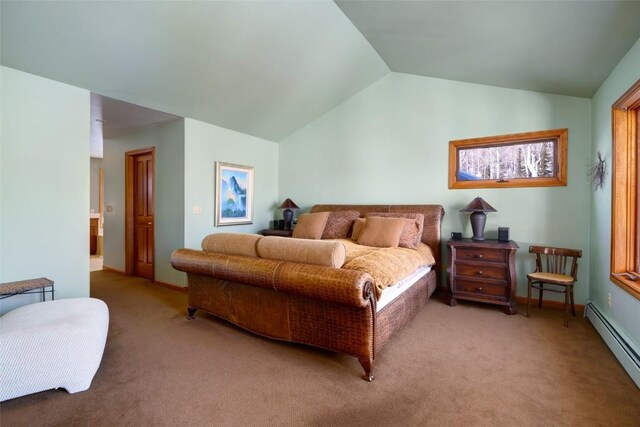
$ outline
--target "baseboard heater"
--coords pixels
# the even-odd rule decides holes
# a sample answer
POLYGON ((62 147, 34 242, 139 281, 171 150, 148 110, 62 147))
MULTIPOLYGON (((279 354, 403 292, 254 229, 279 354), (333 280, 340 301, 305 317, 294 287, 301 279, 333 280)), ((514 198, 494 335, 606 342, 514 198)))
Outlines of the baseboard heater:
POLYGON ((638 387, 640 388, 640 355, 638 351, 628 338, 615 327, 605 314, 601 312, 593 302, 589 301, 585 307, 584 315, 592 324, 638 387))

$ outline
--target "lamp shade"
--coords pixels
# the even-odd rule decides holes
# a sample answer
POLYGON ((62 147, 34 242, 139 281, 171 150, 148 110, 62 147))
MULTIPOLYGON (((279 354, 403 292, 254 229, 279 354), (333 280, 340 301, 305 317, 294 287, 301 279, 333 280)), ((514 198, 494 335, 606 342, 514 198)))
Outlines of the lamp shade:
POLYGON ((476 197, 473 201, 468 204, 464 209, 460 210, 462 212, 497 212, 497 210, 490 205, 480 197, 476 197))
POLYGON ((299 209, 299 207, 289 198, 288 198, 278 207, 281 209, 299 209))

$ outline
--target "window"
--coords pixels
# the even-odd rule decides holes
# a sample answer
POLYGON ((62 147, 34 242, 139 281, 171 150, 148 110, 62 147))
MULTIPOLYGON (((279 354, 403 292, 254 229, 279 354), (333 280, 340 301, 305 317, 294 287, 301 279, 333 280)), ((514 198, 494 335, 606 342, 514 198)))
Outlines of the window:
POLYGON ((640 224, 640 213, 638 208, 639 188, 640 182, 638 161, 640 118, 640 79, 612 106, 613 155, 612 198, 611 268, 611 280, 640 300, 640 224))
POLYGON ((449 143, 449 189, 519 187, 566 186, 566 159, 568 136, 568 129, 551 130, 451 141, 449 143))

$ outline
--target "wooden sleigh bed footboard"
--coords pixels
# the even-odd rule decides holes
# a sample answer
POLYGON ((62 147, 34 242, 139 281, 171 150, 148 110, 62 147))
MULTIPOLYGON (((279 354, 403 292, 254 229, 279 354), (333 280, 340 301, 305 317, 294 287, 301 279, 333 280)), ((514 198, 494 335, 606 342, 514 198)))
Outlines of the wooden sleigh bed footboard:
POLYGON ((187 272, 188 280, 188 316, 193 320, 196 310, 203 310, 254 333, 274 339, 305 344, 357 357, 365 373, 365 379, 372 381, 374 360, 377 354, 390 340, 393 335, 413 318, 421 310, 437 287, 440 262, 440 225, 445 211, 438 205, 315 205, 311 212, 357 210, 363 218, 368 212, 424 213, 424 230, 421 240, 431 248, 436 262, 432 269, 412 286, 378 312, 370 274, 359 271, 256 257, 180 249, 172 255, 171 262, 175 269, 187 272))
POLYGON ((305 344, 353 356, 357 358, 365 371, 366 378, 371 377, 374 353, 375 300, 368 285, 365 297, 372 302, 360 307, 268 290, 240 283, 230 282, 209 277, 189 274, 189 288, 195 286, 195 293, 189 292, 188 309, 191 317, 198 310, 202 310, 224 319, 244 329, 269 338, 290 342, 305 344))
POLYGON ((379 313, 375 313, 375 301, 370 286, 365 287, 365 296, 370 302, 362 308, 273 291, 240 283, 226 281, 199 274, 188 274, 189 286, 188 312, 190 319, 194 319, 197 310, 202 310, 228 321, 251 332, 273 339, 304 344, 350 355, 357 358, 364 371, 364 379, 373 380, 373 367, 375 356, 398 330, 415 317, 436 288, 436 273, 432 270, 407 291, 386 306, 379 313))

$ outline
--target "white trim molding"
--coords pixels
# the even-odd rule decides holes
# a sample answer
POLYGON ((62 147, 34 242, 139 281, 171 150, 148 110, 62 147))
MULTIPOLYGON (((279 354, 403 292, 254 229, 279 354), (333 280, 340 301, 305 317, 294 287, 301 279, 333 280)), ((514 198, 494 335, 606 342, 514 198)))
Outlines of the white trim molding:
POLYGON ((600 335, 626 371, 640 389, 640 351, 633 343, 608 316, 601 311, 592 301, 588 301, 585 306, 584 317, 588 319, 600 335))

